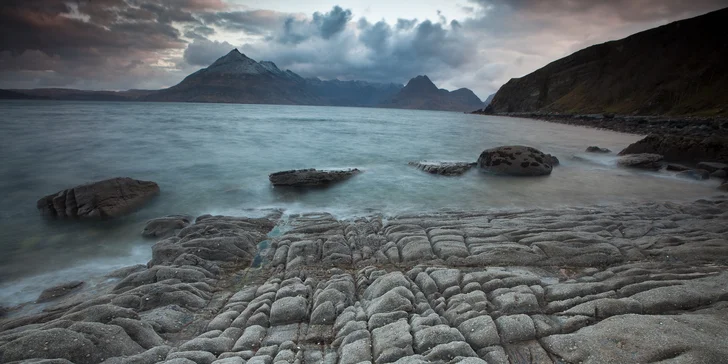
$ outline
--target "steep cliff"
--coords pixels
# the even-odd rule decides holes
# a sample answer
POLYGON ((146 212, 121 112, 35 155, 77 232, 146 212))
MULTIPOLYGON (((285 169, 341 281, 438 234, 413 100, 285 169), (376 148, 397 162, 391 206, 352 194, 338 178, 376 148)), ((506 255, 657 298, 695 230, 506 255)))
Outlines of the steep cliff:
POLYGON ((653 115, 728 115, 728 107, 728 40, 725 29, 728 22, 728 8, 689 19, 683 20, 635 34, 626 38, 589 47, 552 63, 524 77, 512 79, 499 89, 492 101, 490 109, 495 112, 528 112, 541 111, 567 113, 607 113, 653 115))

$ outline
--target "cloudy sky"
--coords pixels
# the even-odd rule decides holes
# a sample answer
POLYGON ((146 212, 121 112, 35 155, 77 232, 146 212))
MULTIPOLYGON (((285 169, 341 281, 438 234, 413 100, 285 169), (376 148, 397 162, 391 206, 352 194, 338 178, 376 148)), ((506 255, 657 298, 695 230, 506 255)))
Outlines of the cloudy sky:
POLYGON ((450 89, 469 87, 483 99, 512 77, 519 77, 586 46, 623 37, 639 31, 728 6, 728 0, 423 0, 416 1, 376 0, 266 0, 2 0, 0 10, 0 88, 58 87, 119 90, 134 88, 154 89, 174 85, 188 74, 209 64, 235 47, 255 60, 271 60, 283 69, 290 69, 305 77, 332 78, 404 83, 413 76, 426 73, 438 86, 450 89))

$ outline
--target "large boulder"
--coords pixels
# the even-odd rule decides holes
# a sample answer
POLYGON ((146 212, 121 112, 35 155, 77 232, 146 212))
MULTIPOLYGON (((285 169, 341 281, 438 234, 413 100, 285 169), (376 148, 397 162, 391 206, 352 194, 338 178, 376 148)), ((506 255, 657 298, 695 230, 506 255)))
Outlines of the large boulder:
POLYGON ((652 134, 630 145, 619 153, 619 155, 639 154, 646 153, 663 155, 666 160, 671 161, 697 162, 700 161, 728 161, 728 138, 723 137, 713 136, 707 138, 669 135, 658 135, 652 134))
POLYGON ((722 170, 724 171, 728 171, 728 164, 723 163, 709 162, 701 162, 697 164, 697 167, 701 169, 706 170, 711 173, 714 172, 722 170))
POLYGON ((532 176, 547 175, 551 173, 553 161, 550 156, 534 148, 525 146, 502 146, 500 147, 488 149, 482 152, 478 160, 478 167, 481 169, 490 173, 517 176, 532 176))
POLYGON ((155 182, 135 180, 127 177, 118 177, 97 182, 81 185, 46 196, 38 200, 37 207, 45 216, 63 218, 78 218, 82 219, 93 218, 112 218, 127 214, 142 206, 159 193, 159 187, 155 182))
POLYGON ((419 162, 409 162, 408 164, 428 173, 446 176, 461 176, 478 163, 462 162, 441 162, 421 161, 419 162))
POLYGON ((275 186, 291 186, 295 187, 312 186, 323 186, 342 181, 343 181, 361 172, 357 169, 341 170, 329 170, 304 169, 300 170, 293 170, 278 172, 269 175, 270 182, 275 186))
POLYGON ((661 166, 660 161, 663 161, 663 156, 656 154, 642 153, 644 154, 632 154, 623 156, 618 159, 617 164, 623 167, 638 168, 643 169, 658 170, 661 166))

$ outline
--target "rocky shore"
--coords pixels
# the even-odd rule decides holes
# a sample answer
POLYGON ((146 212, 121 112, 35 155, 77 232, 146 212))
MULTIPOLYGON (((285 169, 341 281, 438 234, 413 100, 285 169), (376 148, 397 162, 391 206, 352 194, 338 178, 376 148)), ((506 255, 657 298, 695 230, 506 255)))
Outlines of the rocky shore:
POLYGON ((627 133, 646 135, 651 134, 677 135, 695 137, 728 136, 728 118, 677 117, 657 116, 631 116, 625 115, 603 114, 572 115, 568 114, 531 112, 497 113, 492 113, 486 109, 474 111, 473 114, 492 115, 512 117, 528 118, 564 124, 591 127, 627 133))
POLYGON ((326 213, 258 218, 204 216, 153 246, 151 262, 110 273, 105 282, 91 290, 84 286, 47 304, 42 312, 24 317, 11 309, 0 321, 0 363, 239 363, 645 363, 718 363, 728 356, 728 210, 727 197, 688 203, 652 203, 537 210, 429 213, 389 217, 377 215, 342 221, 326 213))

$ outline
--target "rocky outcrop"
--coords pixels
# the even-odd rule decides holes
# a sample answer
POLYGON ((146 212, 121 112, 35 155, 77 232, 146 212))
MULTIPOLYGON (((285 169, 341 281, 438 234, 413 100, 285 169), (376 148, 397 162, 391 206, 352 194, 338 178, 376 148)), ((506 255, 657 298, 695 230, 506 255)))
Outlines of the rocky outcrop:
POLYGON ((428 173, 446 176, 459 176, 464 174, 477 165, 477 163, 461 162, 446 162, 424 161, 418 162, 409 162, 408 164, 428 173))
POLYGON ((159 187, 155 182, 135 180, 127 177, 119 177, 78 186, 49 195, 38 200, 37 207, 47 217, 87 219, 119 217, 134 211, 146 203, 159 193, 159 187))
POLYGON ((682 178, 698 180, 705 180, 710 178, 710 174, 708 171, 701 169, 697 169, 693 170, 688 170, 682 171, 676 174, 676 176, 682 178))
POLYGON ((608 148, 603 148, 596 146, 588 146, 585 151, 591 153, 601 153, 605 154, 607 153, 611 153, 611 150, 607 149, 608 148))
POLYGON ((728 20, 728 8, 689 19, 679 21, 638 33, 623 39, 592 46, 553 62, 523 77, 512 79, 499 89, 489 107, 493 112, 528 112, 543 111, 576 114, 613 113, 629 115, 701 114, 710 115, 728 115, 728 94, 720 91, 728 87, 728 50, 722 35, 725 24, 728 20))
POLYGON ((707 161, 728 161, 728 138, 713 136, 707 138, 669 135, 660 135, 652 134, 630 145, 619 153, 619 155, 647 153, 663 155, 666 160, 680 162, 691 162, 693 163, 707 161))
POLYGON ((425 74, 411 79, 406 86, 390 99, 385 101, 378 107, 412 109, 437 110, 469 112, 483 107, 483 102, 469 89, 463 88, 453 91, 448 91, 443 89, 439 89, 425 74))
POLYGON ((662 165, 661 162, 664 158, 658 154, 643 153, 639 154, 631 154, 620 157, 617 161, 617 164, 622 167, 637 168, 641 169, 656 170, 660 169, 662 165))
POLYGON ((71 281, 63 284, 46 289, 41 293, 36 301, 39 303, 53 300, 66 295, 76 290, 80 289, 84 282, 82 281, 71 281))
POLYGON ((721 198, 687 203, 638 203, 543 210, 446 212, 396 216, 371 215, 341 221, 326 213, 294 215, 278 221, 205 215, 153 248, 154 258, 147 266, 119 271, 108 289, 97 287, 98 295, 84 300, 64 300, 37 315, 0 320, 0 362, 51 360, 58 363, 218 363, 483 363, 638 362, 717 363, 728 355, 727 297, 725 288, 728 283, 727 199, 721 198), (258 266, 245 251, 255 253, 258 266), (276 223, 278 233, 267 235, 276 223))
POLYGON ((150 238, 163 238, 171 236, 183 228, 187 227, 191 223, 193 219, 191 216, 181 215, 170 215, 146 221, 147 222, 142 232, 142 236, 150 238))
POLYGON ((515 176, 537 176, 550 174, 552 170, 553 157, 531 147, 521 146, 503 146, 483 151, 478 160, 477 164, 480 169, 490 173, 515 176))
POLYGON ((278 172, 269 175, 270 182, 275 186, 306 187, 326 186, 335 183, 343 181, 352 177, 361 172, 357 169, 341 170, 330 170, 303 169, 301 170, 294 170, 278 172))

